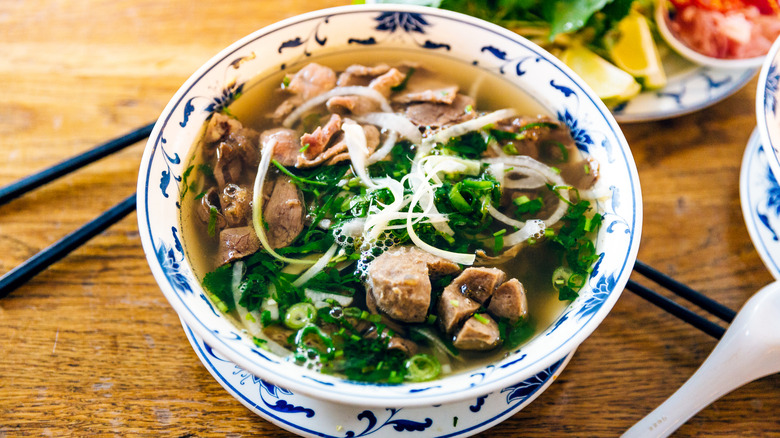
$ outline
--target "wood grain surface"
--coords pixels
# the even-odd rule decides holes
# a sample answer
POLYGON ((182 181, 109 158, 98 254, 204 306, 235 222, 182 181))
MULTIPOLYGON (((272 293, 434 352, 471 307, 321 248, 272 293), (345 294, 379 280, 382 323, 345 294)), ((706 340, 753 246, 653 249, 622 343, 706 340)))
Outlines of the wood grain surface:
MULTIPOLYGON (((141 248, 134 213, 0 301, 0 437, 33 436, 157 436, 190 437, 294 436, 252 413, 226 392, 203 367, 187 341, 179 320, 154 282, 141 248)), ((251 1, 47 0, 0 0, 0 185, 4 185, 156 119, 173 93, 196 68, 228 44, 267 24, 308 10, 344 4, 336 0, 251 1)), ((752 245, 740 210, 739 173, 743 153, 754 124, 755 79, 736 94, 707 109, 671 120, 623 126, 638 166, 644 198, 644 226, 639 258, 735 309, 772 278, 752 245)), ((479 436, 490 437, 606 437, 619 435, 666 398, 693 373, 715 345, 715 340, 626 291, 602 325, 585 341, 558 380, 529 407, 479 436)), ((134 192, 143 144, 138 144, 0 207, 0 274, 5 272, 134 192)), ((675 436, 780 436, 780 376, 774 375, 748 384, 711 405, 683 426, 675 436)))

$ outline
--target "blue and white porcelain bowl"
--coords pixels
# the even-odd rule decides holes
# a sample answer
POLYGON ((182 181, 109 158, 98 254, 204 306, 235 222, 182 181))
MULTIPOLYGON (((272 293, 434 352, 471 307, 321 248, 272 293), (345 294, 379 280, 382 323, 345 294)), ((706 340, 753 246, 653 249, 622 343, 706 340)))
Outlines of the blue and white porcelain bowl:
POLYGON ((780 37, 774 43, 764 61, 759 76, 756 95, 756 105, 757 127, 761 143, 763 145, 767 160, 776 178, 780 179, 780 47, 780 37))
POLYGON ((146 148, 140 170, 138 189, 138 218, 141 237, 150 267, 166 298, 188 327, 221 356, 261 379, 295 393, 329 402, 368 407, 422 407, 474 399, 509 387, 541 373, 575 350, 596 328, 617 301, 632 270, 640 240, 642 213, 640 188, 634 161, 622 132, 608 110, 582 80, 550 54, 508 30, 473 18, 443 10, 401 5, 345 6, 304 14, 263 28, 228 47, 200 68, 173 97, 156 124, 146 148), (432 382, 395 385, 358 383, 322 374, 291 364, 259 348, 212 305, 194 274, 188 256, 188 244, 180 233, 180 184, 190 152, 208 115, 231 102, 252 79, 284 69, 294 70, 317 56, 343 52, 364 53, 388 48, 406 50, 427 56, 452 58, 500 76, 524 90, 533 101, 569 127, 580 149, 600 163, 600 182, 603 192, 598 205, 605 218, 595 244, 601 256, 579 297, 536 337, 494 363, 432 382))

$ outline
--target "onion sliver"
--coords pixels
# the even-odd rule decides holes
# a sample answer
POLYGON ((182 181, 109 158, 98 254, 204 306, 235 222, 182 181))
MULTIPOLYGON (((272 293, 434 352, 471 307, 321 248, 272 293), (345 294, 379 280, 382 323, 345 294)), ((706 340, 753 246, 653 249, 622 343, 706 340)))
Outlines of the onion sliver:
MULTIPOLYGON (((231 289, 240 324, 254 337, 265 340, 264 346, 271 352, 281 357, 289 356, 291 352, 265 335, 262 329, 260 312, 256 310, 250 312, 243 306, 239 304, 242 294, 240 286, 244 271, 244 262, 239 260, 233 264, 233 268, 231 282, 231 289)), ((278 316, 278 307, 277 309, 277 318, 278 316)))
POLYGON ((328 300, 333 300, 343 307, 349 306, 354 301, 353 297, 332 293, 309 289, 305 289, 304 293, 307 298, 311 299, 313 306, 318 309, 329 306, 328 300))
POLYGON ((521 229, 504 237, 504 247, 509 247, 514 246, 527 240, 532 237, 541 235, 545 229, 545 224, 540 220, 529 220, 521 229))
POLYGON ((383 159, 391 152, 397 141, 398 135, 395 131, 391 131, 387 136, 383 145, 372 154, 368 159, 368 164, 373 164, 383 159))
POLYGON ((440 143, 445 143, 454 137, 459 137, 473 131, 478 130, 486 126, 517 115, 517 110, 510 108, 506 109, 502 109, 468 121, 442 129, 434 134, 433 140, 440 143))
POLYGON ((274 257, 287 263, 306 264, 313 264, 314 262, 310 260, 298 260, 285 257, 277 253, 269 244, 262 218, 262 197, 264 182, 269 169, 271 159, 277 142, 274 137, 262 148, 261 153, 262 157, 258 166, 258 171, 254 182, 252 203, 253 205, 252 224, 255 232, 265 250, 274 257))
POLYGON ((342 129, 352 165, 354 171, 366 187, 374 189, 379 188, 369 177, 367 169, 367 157, 368 155, 367 142, 364 129, 354 121, 350 119, 344 119, 342 125, 342 129))
POLYGON ((492 204, 488 206, 488 213, 495 219, 505 224, 519 228, 525 227, 525 222, 516 220, 509 217, 504 214, 494 207, 493 208, 492 204))
MULTIPOLYGON (((477 255, 473 254, 457 253, 440 249, 423 241, 416 233, 413 228, 412 216, 408 214, 406 225, 407 232, 413 243, 423 250, 432 254, 454 262, 459 264, 468 265, 473 265, 477 255)), ((411 213, 421 197, 421 191, 417 191, 414 195, 408 211, 411 213)), ((429 211, 425 211, 426 215, 429 211)))
MULTIPOLYGON (((544 164, 528 156, 510 156, 512 157, 488 158, 481 160, 483 163, 496 164, 500 163, 518 168, 524 168, 532 170, 540 174, 555 186, 562 187, 567 187, 565 182, 560 175, 544 164)), ((568 190, 562 189, 558 193, 561 198, 556 209, 544 222, 546 227, 550 227, 559 221, 567 211, 570 200, 568 190)))
POLYGON ((402 183, 391 178, 383 178, 377 180, 378 185, 387 188, 392 194, 394 198, 392 203, 384 207, 381 211, 369 215, 364 224, 364 231, 368 233, 368 238, 371 240, 378 238, 381 233, 385 230, 389 222, 393 219, 397 219, 401 208, 404 204, 404 188, 402 183))
POLYGON ((326 267, 336 252, 339 247, 335 242, 317 261, 314 265, 313 265, 293 282, 292 285, 296 287, 301 287, 312 278, 326 267))
POLYGON ((301 116, 310 110, 326 102, 331 98, 336 96, 353 95, 366 97, 379 103, 382 111, 389 112, 393 111, 386 98, 379 92, 371 88, 362 86, 348 86, 344 87, 336 87, 322 94, 316 96, 303 103, 287 116, 283 122, 283 127, 291 128, 301 116))
POLYGON ((395 131, 403 137, 415 144, 419 144, 422 140, 422 135, 417 127, 406 117, 397 113, 387 112, 375 112, 363 115, 357 118, 360 122, 372 124, 391 131, 395 131))

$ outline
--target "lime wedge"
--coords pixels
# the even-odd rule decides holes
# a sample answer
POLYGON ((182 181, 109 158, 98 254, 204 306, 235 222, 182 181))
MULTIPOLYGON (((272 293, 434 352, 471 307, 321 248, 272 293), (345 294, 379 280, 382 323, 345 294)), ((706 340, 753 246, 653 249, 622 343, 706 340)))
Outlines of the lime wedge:
POLYGON ((641 90, 641 86, 636 81, 632 75, 622 70, 582 45, 574 45, 564 50, 560 55, 560 59, 584 80, 608 106, 614 105, 630 99, 638 94, 641 90))
POLYGON ((610 48, 610 55, 617 66, 624 70, 636 78, 648 89, 660 88, 666 85, 666 76, 657 47, 654 40, 646 17, 638 12, 632 11, 629 15, 618 23, 617 28, 618 34, 610 48))

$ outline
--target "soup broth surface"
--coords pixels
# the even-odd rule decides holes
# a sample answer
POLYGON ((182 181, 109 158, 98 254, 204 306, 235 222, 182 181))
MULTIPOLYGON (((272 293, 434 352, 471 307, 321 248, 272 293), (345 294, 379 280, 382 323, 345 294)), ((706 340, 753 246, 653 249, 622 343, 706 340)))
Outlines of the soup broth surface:
MULTIPOLYGON (((364 380, 352 370, 342 371, 342 358, 354 347, 338 334, 341 322, 325 322, 323 318, 306 319, 316 299, 303 295, 317 286, 314 281, 295 288, 306 308, 302 317, 304 326, 286 325, 284 314, 273 315, 274 305, 269 300, 276 302, 277 309, 286 307, 287 314, 292 307, 282 298, 272 299, 314 263, 298 265, 277 260, 275 265, 266 263, 266 270, 275 270, 274 274, 286 273, 282 283, 275 277, 263 286, 270 291, 261 303, 248 303, 253 309, 240 309, 242 304, 228 295, 231 293, 237 298, 253 286, 251 266, 261 253, 273 260, 264 244, 250 254, 225 262, 221 233, 232 226, 223 224, 228 220, 224 191, 213 170, 221 165, 226 169, 224 177, 252 197, 257 188, 258 161, 262 170, 263 134, 282 126, 269 116, 295 94, 286 89, 292 76, 312 62, 342 73, 352 65, 375 66, 383 64, 399 68, 410 85, 424 74, 448 84, 456 85, 460 95, 466 95, 474 101, 467 110, 476 113, 471 118, 434 128, 418 126, 424 142, 437 132, 504 109, 513 108, 516 122, 493 122, 457 137, 486 141, 486 149, 479 156, 457 156, 457 145, 427 141, 432 148, 428 153, 459 162, 477 163, 476 170, 458 174, 457 170, 451 179, 446 170, 442 175, 448 190, 439 192, 435 205, 440 209, 447 208, 449 221, 467 207, 455 202, 462 198, 474 208, 483 208, 482 218, 490 223, 478 232, 457 230, 453 238, 439 233, 428 239, 430 245, 450 245, 442 249, 447 253, 473 254, 481 248, 486 258, 501 257, 489 264, 481 256, 474 263, 499 269, 506 275, 502 280, 518 279, 524 290, 527 311, 517 322, 489 313, 491 299, 478 304, 478 322, 488 325, 483 319, 500 324, 502 339, 488 349, 458 349, 456 333, 447 333, 442 327, 442 291, 469 265, 460 263, 460 271, 440 278, 432 274, 429 312, 423 321, 404 322, 389 316, 393 312, 371 303, 380 288, 370 276, 371 266, 392 244, 374 244, 368 250, 335 248, 334 260, 323 272, 354 277, 346 286, 351 291, 326 290, 317 292, 343 293, 353 298, 348 305, 331 301, 324 307, 314 308, 314 314, 351 315, 352 338, 385 339, 403 332, 404 338, 415 343, 414 352, 405 352, 403 369, 382 374, 382 362, 364 364, 362 376, 378 375, 377 380, 390 382, 425 380, 485 365, 514 349, 550 325, 573 297, 558 299, 562 294, 553 282, 573 284, 574 294, 584 282, 555 237, 564 234, 567 226, 574 226, 566 218, 545 226, 544 219, 554 215, 560 202, 573 205, 587 201, 584 196, 597 179, 597 164, 580 155, 566 127, 554 120, 538 101, 499 74, 440 55, 421 54, 412 57, 408 50, 355 50, 354 52, 318 56, 288 68, 261 75, 245 86, 242 94, 222 114, 239 122, 241 127, 256 132, 258 156, 243 162, 239 174, 218 160, 227 155, 220 143, 228 140, 209 141, 209 121, 204 128, 207 134, 196 144, 189 159, 193 170, 183 183, 190 185, 182 202, 182 236, 187 242, 187 254, 197 277, 203 280, 210 297, 238 326, 249 332, 263 348, 274 344, 284 350, 269 348, 281 356, 289 350, 289 361, 330 373, 343 374, 352 379, 364 380), (504 186, 558 172, 560 180, 576 173, 573 178, 590 183, 576 190, 561 189, 553 176, 534 189, 509 189, 504 186), (520 243, 520 251, 507 255, 512 247, 501 247, 502 240, 524 228, 521 225, 537 221, 542 229, 520 243), (432 359, 442 369, 433 376, 424 375, 420 378, 409 375, 432 365, 414 358, 432 359), (524 151, 529 143, 534 152, 534 163, 526 174, 512 175, 525 164, 524 151), (504 223, 487 213, 487 203, 514 222, 504 223), (349 252, 363 254, 373 251, 366 261, 350 259, 349 252), (503 185, 489 173, 499 169, 503 185), (543 204, 535 211, 524 202, 543 204), (204 207, 204 199, 212 198, 211 209, 204 207), (222 279, 222 286, 213 286, 217 277, 222 279), (463 247, 458 241, 468 240, 473 243, 463 247), (569 170, 581 165, 584 172, 569 170), (541 163, 542 170, 534 170, 535 163, 541 163), (317 326, 302 334, 307 326, 317 326), (432 335, 438 338, 434 341, 425 338, 432 335)), ((302 181, 290 180, 291 187, 297 185, 301 198, 304 236, 317 218, 316 186, 306 183, 316 178, 318 168, 300 169, 295 166, 266 165, 265 188, 272 182, 287 178, 282 168, 302 181)), ((359 163, 347 160, 340 165, 349 164, 342 187, 351 187, 349 194, 337 199, 352 214, 348 207, 377 190, 366 186, 366 180, 357 176, 359 163)), ((321 105, 311 112, 316 122, 305 128, 305 116, 291 126, 296 138, 326 127, 332 112, 321 105)), ((257 197, 248 203, 249 212, 236 228, 251 228, 257 217, 270 234, 272 225, 258 212, 257 197)), ((583 240, 591 243, 601 217, 591 208, 581 213, 581 220, 593 221, 594 228, 585 228, 583 240)), ((346 119, 364 120, 346 110, 339 113, 342 127, 325 149, 334 147, 349 130, 346 119)), ((311 253, 290 253, 289 258, 317 260, 330 245, 324 245, 311 253)), ((395 199, 385 192, 365 208, 380 210, 395 199)), ((325 235, 332 231, 338 219, 329 214, 317 228, 325 235)), ((416 154, 418 159, 422 145, 411 145, 401 137, 394 148, 401 148, 401 144, 412 151, 405 156, 408 159, 416 154)), ((393 129, 379 126, 379 148, 393 129)), ((390 225, 398 225, 396 234, 403 233, 403 219, 390 219, 390 225)), ((369 182, 381 187, 382 178, 367 176, 369 182)), ((253 240, 266 233, 255 224, 253 240)), ((393 103, 394 113, 405 114, 401 104, 393 103)), ((407 239, 400 246, 416 247, 414 242, 407 239)), ((407 192, 407 202, 420 202, 407 192)), ((404 90, 391 92, 390 102, 404 90)), ((285 248, 274 248, 283 258, 285 248)), ((269 198, 260 202, 266 207, 272 202, 269 198)), ((575 187, 580 181, 564 181, 575 187)), ((459 292, 469 295, 464 285, 459 292)), ((413 185, 410 178, 401 184, 413 185)), ((301 144, 301 157, 307 153, 301 144)), ((273 182, 275 191, 281 183, 273 182)), ((300 245, 299 239, 289 246, 300 245)))

